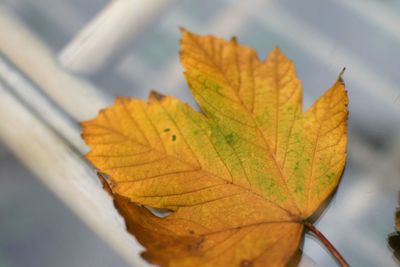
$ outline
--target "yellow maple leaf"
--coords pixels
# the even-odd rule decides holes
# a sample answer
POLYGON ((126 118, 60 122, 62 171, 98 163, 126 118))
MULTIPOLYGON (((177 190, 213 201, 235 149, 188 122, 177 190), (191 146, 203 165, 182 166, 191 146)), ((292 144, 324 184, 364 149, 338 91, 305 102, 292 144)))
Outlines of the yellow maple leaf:
POLYGON ((83 123, 83 137, 92 150, 86 156, 101 172, 107 174, 116 203, 127 220, 128 228, 146 248, 145 259, 162 266, 242 266, 284 266, 299 249, 307 219, 315 213, 336 187, 344 167, 346 155, 347 96, 341 78, 305 112, 302 111, 301 83, 296 76, 293 63, 276 47, 265 61, 260 61, 255 50, 241 45, 234 39, 227 41, 211 36, 199 36, 182 29, 181 61, 186 70, 185 75, 192 93, 201 108, 201 113, 174 97, 151 94, 147 102, 138 99, 118 98, 113 106, 102 111, 97 118, 83 123), (131 203, 171 210, 172 214, 164 218, 156 217, 146 209, 131 203))

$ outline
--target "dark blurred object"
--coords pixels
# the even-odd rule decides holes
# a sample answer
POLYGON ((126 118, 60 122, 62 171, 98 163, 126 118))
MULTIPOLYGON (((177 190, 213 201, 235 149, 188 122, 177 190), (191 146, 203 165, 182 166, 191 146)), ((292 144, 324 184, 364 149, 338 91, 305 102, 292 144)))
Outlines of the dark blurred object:
POLYGON ((395 258, 398 264, 400 263, 400 232, 396 232, 398 231, 391 233, 388 237, 388 243, 390 247, 393 251, 393 255, 395 258))
MULTIPOLYGON (((393 255, 395 259, 396 259, 398 264, 400 264, 400 208, 397 208, 397 209, 394 215, 395 219, 395 227, 397 231, 393 232, 394 233, 389 234, 388 239, 388 243, 389 247, 393 250, 393 255)), ((400 201, 400 192, 399 194, 399 203, 400 201)))

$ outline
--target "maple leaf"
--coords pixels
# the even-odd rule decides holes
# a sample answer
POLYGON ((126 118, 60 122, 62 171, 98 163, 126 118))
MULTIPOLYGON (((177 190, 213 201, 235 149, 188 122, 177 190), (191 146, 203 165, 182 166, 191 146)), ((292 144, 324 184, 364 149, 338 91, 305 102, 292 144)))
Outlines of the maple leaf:
POLYGON ((109 175, 109 184, 117 206, 126 219, 128 228, 147 249, 144 255, 148 261, 163 266, 285 266, 298 250, 307 221, 336 188, 344 167, 346 155, 347 96, 341 78, 306 111, 302 112, 302 99, 301 82, 297 79, 293 63, 276 47, 264 61, 259 60, 255 50, 241 45, 234 39, 227 41, 211 36, 200 36, 182 29, 181 51, 180 55, 190 89, 202 112, 197 111, 174 97, 151 94, 147 102, 138 99, 118 98, 113 106, 102 111, 97 118, 83 123, 83 137, 92 150, 86 156, 101 172, 109 175), (144 206, 171 210, 172 214, 162 219, 153 215, 144 206))

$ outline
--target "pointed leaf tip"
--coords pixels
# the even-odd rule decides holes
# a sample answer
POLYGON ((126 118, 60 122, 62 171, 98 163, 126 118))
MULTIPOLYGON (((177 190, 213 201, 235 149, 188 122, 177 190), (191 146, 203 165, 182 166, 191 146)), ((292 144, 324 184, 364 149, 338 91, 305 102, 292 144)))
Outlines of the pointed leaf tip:
POLYGON ((155 100, 159 101, 163 100, 166 96, 154 90, 151 90, 149 96, 149 100, 155 100))

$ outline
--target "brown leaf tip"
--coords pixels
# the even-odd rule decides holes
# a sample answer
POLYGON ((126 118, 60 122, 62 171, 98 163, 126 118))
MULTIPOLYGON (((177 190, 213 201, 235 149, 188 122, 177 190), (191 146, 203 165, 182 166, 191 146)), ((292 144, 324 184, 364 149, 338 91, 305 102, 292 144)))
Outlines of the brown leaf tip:
POLYGON ((238 38, 236 36, 232 36, 231 38, 231 42, 236 43, 234 44, 238 44, 238 38))
POLYGON ((98 172, 97 174, 100 181, 102 185, 104 190, 111 196, 113 196, 113 192, 111 188, 110 182, 106 180, 106 179, 103 174, 102 174, 98 172))
POLYGON ((342 77, 346 69, 346 67, 343 67, 343 68, 339 74, 338 80, 345 88, 345 84, 344 81, 342 77))
POLYGON ((244 260, 241 261, 240 266, 241 267, 251 267, 253 266, 253 262, 249 260, 244 259, 244 260))
POLYGON ((181 26, 180 25, 179 29, 181 33, 188 32, 185 27, 181 26))
POLYGON ((153 99, 160 101, 164 98, 165 98, 165 95, 162 94, 156 91, 152 90, 151 91, 149 95, 149 98, 150 100, 153 99))

